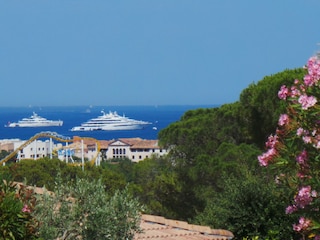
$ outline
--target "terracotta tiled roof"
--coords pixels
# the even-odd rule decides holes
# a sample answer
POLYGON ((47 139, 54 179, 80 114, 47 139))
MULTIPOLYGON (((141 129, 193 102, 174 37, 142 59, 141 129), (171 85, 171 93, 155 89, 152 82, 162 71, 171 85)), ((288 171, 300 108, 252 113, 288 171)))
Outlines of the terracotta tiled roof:
POLYGON ((131 145, 131 148, 159 148, 158 144, 158 140, 149 140, 138 138, 120 138, 119 140, 128 144, 131 145))
MULTIPOLYGON (((120 141, 129 145, 130 145, 131 148, 141 149, 156 148, 160 148, 158 145, 158 140, 150 140, 138 138, 120 138, 116 140, 115 139, 111 140, 98 140, 100 144, 100 148, 105 149, 107 149, 110 144, 115 142, 119 140, 120 141)), ((96 141, 94 139, 88 138, 84 138, 83 141, 85 145, 91 145, 96 144, 96 141)), ((77 136, 74 136, 73 138, 73 142, 81 142, 81 138, 77 136)))
POLYGON ((230 231, 218 229, 212 229, 209 227, 189 224, 186 222, 174 220, 170 220, 159 216, 147 215, 142 215, 141 226, 143 233, 136 234, 134 240, 172 240, 176 239, 183 240, 223 240, 232 239, 233 235, 230 231))
POLYGON ((92 138, 82 138, 78 136, 74 136, 73 139, 73 143, 78 143, 78 144, 83 140, 84 145, 95 145, 96 143, 96 141, 99 141, 100 145, 100 148, 108 148, 108 146, 111 142, 115 141, 113 140, 96 140, 92 138))
POLYGON ((100 144, 100 148, 103 149, 107 149, 109 145, 112 141, 104 140, 99 140, 100 144))

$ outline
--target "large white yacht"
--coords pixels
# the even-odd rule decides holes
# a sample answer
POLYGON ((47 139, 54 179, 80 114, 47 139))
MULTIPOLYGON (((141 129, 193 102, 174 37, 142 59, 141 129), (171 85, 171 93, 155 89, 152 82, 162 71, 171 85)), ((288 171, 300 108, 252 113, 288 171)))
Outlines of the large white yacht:
POLYGON ((101 111, 102 115, 99 116, 91 119, 86 122, 82 123, 80 126, 76 126, 71 129, 71 131, 88 131, 103 130, 107 131, 120 130, 130 130, 141 129, 146 125, 150 124, 149 122, 137 120, 132 119, 125 116, 121 116, 116 112, 112 112, 106 113, 103 111, 101 111))
POLYGON ((21 120, 20 120, 17 122, 8 123, 5 127, 44 127, 57 126, 61 126, 63 125, 63 121, 59 120, 49 120, 45 118, 40 116, 34 112, 33 111, 33 115, 32 115, 28 118, 24 118, 21 120))

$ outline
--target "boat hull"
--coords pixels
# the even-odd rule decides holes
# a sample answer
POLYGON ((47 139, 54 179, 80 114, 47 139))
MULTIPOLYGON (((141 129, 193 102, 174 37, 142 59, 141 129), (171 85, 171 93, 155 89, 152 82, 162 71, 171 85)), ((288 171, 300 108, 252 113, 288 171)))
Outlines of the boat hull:
POLYGON ((63 121, 61 120, 49 120, 40 116, 34 112, 33 111, 33 115, 28 118, 24 118, 21 120, 20 121, 11 123, 10 122, 4 127, 12 127, 10 128, 17 127, 46 127, 57 126, 61 126, 63 125, 63 121))
POLYGON ((111 131, 128 130, 133 130, 142 129, 145 127, 141 125, 119 126, 109 126, 103 125, 105 126, 91 126, 93 127, 87 126, 88 127, 80 126, 74 127, 70 130, 73 131, 111 131))
POLYGON ((12 127, 10 128, 19 127, 53 127, 57 126, 55 127, 62 126, 63 124, 63 122, 61 121, 57 122, 45 123, 11 123, 5 126, 8 127, 12 127))

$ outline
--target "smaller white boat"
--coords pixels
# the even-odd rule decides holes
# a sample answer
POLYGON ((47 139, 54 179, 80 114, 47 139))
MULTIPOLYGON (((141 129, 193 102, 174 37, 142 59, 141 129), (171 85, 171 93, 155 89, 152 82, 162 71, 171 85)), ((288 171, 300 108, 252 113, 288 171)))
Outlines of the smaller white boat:
POLYGON ((28 118, 24 118, 21 120, 20 120, 17 122, 8 123, 5 127, 44 127, 57 126, 61 126, 63 125, 63 121, 59 120, 49 120, 45 118, 40 116, 34 112, 33 111, 33 115, 32 115, 28 118))

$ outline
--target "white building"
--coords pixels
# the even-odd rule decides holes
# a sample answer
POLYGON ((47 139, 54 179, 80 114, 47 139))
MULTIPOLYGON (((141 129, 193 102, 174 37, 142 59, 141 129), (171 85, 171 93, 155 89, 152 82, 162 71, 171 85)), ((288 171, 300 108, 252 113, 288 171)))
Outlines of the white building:
POLYGON ((162 156, 168 153, 166 150, 159 147, 158 144, 158 140, 147 140, 139 138, 122 138, 117 140, 113 140, 109 142, 107 148, 102 148, 100 149, 105 150, 105 154, 107 159, 123 158, 127 158, 134 162, 138 162, 145 159, 149 158, 153 155, 162 156))
MULTIPOLYGON (((29 144, 19 151, 17 155, 17 159, 21 160, 22 159, 37 159, 45 157, 49 157, 52 153, 52 149, 56 146, 49 140, 43 141, 39 140, 35 140, 29 143, 29 144)), ((14 150, 18 149, 21 145, 25 143, 27 141, 21 141, 19 142, 14 142, 14 150)))
MULTIPOLYGON (((67 161, 70 157, 73 162, 72 156, 82 159, 84 158, 90 161, 99 158, 99 162, 102 156, 105 160, 110 160, 118 158, 127 158, 134 162, 138 162, 151 157, 154 155, 161 156, 167 154, 167 151, 158 146, 158 140, 147 140, 139 138, 123 138, 115 140, 97 140, 90 138, 73 137, 73 143, 66 143, 64 144, 60 143, 54 144, 51 138, 45 141, 35 140, 31 142, 17 152, 17 160, 28 159, 34 159, 34 160, 45 157, 52 157, 57 155, 60 160, 67 161)), ((0 150, 4 149, 7 151, 11 152, 15 151, 28 141, 15 140, 11 142, 7 141, 0 145, 0 150)))

